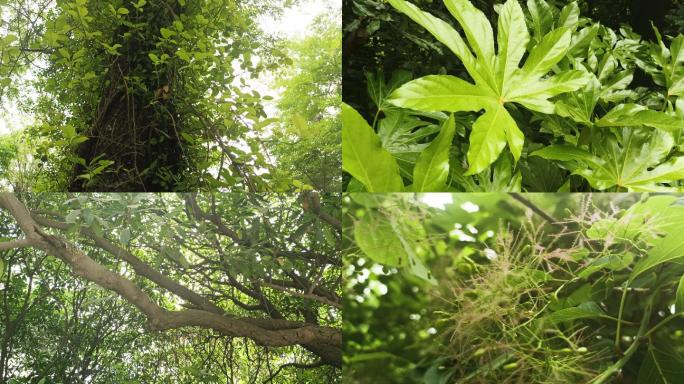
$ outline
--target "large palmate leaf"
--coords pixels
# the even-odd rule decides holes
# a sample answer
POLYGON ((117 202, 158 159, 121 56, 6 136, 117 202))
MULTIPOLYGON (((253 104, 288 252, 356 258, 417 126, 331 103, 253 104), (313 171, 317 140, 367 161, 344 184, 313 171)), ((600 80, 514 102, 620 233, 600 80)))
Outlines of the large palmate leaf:
POLYGON ((518 103, 529 109, 544 113, 554 113, 554 104, 548 100, 563 93, 580 89, 588 80, 584 72, 571 70, 547 77, 548 73, 565 55, 571 43, 572 32, 576 25, 576 4, 568 5, 562 12, 563 18, 557 25, 540 19, 539 32, 549 26, 556 27, 543 34, 531 49, 523 67, 519 67, 530 38, 523 11, 517 0, 509 0, 500 8, 497 39, 498 52, 495 52, 492 28, 485 15, 467 0, 445 0, 446 6, 462 27, 468 42, 467 46, 457 31, 443 21, 434 17, 403 0, 388 0, 393 6, 424 27, 449 48, 460 59, 475 84, 453 76, 441 75, 426 76, 406 83, 391 94, 388 101, 400 107, 417 109, 425 111, 485 111, 475 123, 469 139, 470 143, 467 155, 469 166, 466 176, 483 172, 496 160, 507 145, 516 161, 520 158, 525 137, 505 107, 507 103, 518 103))
POLYGON ((350 174, 362 184, 368 192, 394 192, 403 190, 403 180, 399 174, 399 170, 395 160, 389 152, 383 148, 380 140, 373 130, 359 113, 349 106, 342 103, 342 118, 343 124, 342 133, 343 169, 350 174))
POLYGON ((538 156, 552 160, 562 161, 565 167, 574 173, 583 177, 596 189, 605 190, 610 188, 632 191, 659 191, 669 189, 661 185, 684 179, 684 157, 667 158, 675 144, 672 134, 664 131, 642 129, 623 129, 621 133, 600 131, 594 136, 590 150, 567 145, 552 145, 532 153, 531 156, 538 156))

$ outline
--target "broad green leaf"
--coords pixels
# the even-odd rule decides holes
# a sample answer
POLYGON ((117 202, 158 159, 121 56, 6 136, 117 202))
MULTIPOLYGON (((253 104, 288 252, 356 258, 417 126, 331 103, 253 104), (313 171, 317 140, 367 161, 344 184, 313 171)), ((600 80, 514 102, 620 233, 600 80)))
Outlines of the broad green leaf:
POLYGON ((668 131, 678 131, 684 128, 684 119, 679 117, 656 111, 647 108, 647 107, 636 104, 619 104, 596 122, 596 126, 603 127, 617 127, 640 126, 647 126, 668 131))
POLYGON ((653 247, 648 251, 646 256, 638 263, 634 267, 630 276, 631 281, 650 269, 662 264, 679 258, 684 257, 684 236, 681 235, 684 230, 684 225, 680 225, 672 229, 672 231, 662 238, 657 239, 653 247))
POLYGON ((578 92, 566 93, 563 98, 555 103, 555 107, 556 113, 563 117, 567 117, 576 122, 589 126, 593 126, 593 116, 595 107, 598 102, 601 90, 601 85, 595 75, 591 73, 587 73, 588 81, 586 85, 578 92))
POLYGON ((390 153, 382 147, 381 141, 362 116, 351 107, 342 103, 342 133, 343 169, 363 184, 368 192, 397 192, 403 190, 403 183, 396 162, 390 153))
POLYGON ((584 278, 588 277, 595 272, 601 270, 618 271, 626 268, 630 266, 634 258, 634 254, 627 252, 609 255, 598 258, 590 262, 587 266, 582 269, 578 275, 580 278, 584 278))
POLYGON ((447 23, 442 20, 422 11, 414 5, 404 0, 387 0, 397 10, 405 14, 428 31, 439 41, 449 48, 461 61, 469 73, 476 83, 485 83, 482 77, 476 69, 476 62, 474 57, 470 50, 456 30, 447 23))
POLYGON ((387 218, 380 214, 369 212, 354 224, 354 237, 357 244, 367 257, 378 263, 389 266, 405 266, 407 262, 403 246, 397 238, 391 224, 387 218))
POLYGON ((552 114, 556 111, 556 103, 547 100, 560 94, 578 90, 587 84, 590 78, 585 72, 579 71, 567 71, 544 80, 529 80, 519 87, 515 87, 506 97, 507 101, 519 103, 530 109, 543 113, 552 114))
POLYGON ((551 29, 553 25, 553 12, 548 4, 545 0, 527 0, 527 6, 531 16, 533 27, 535 37, 537 41, 551 29))
POLYGON ((609 318, 596 302, 589 301, 574 307, 566 308, 556 311, 549 315, 547 319, 553 323, 559 323, 571 321, 579 319, 602 317, 609 318))
MULTIPOLYGON (((542 1, 529 1, 527 5, 537 8, 529 10, 540 17, 537 21, 550 17, 550 21, 538 26, 539 31, 545 31, 538 45, 534 44, 522 69, 517 66, 524 55, 529 37, 522 10, 516 0, 509 0, 501 7, 497 35, 500 50, 493 63, 488 57, 493 48, 491 26, 484 15, 467 0, 447 0, 446 5, 463 29, 470 44, 470 49, 457 33, 442 21, 401 0, 389 0, 393 6, 413 19, 446 44, 458 55, 476 84, 451 76, 439 75, 420 78, 406 83, 392 94, 389 101, 399 107, 431 112, 485 111, 472 127, 467 157, 470 167, 464 176, 480 173, 496 160, 507 144, 516 162, 521 157, 525 136, 505 108, 505 102, 516 102, 532 110, 554 114, 554 103, 548 99, 580 88, 590 79, 579 71, 565 71, 545 80, 541 80, 565 55, 571 41, 571 27, 562 27, 547 33, 553 23, 553 15, 548 4, 542 1), (471 48, 477 55, 477 60, 470 52, 471 48)), ((566 21, 575 17, 573 9, 569 8, 566 13, 566 21)))
POLYGON ((544 36, 539 44, 533 47, 524 65, 522 70, 527 77, 537 77, 546 73, 564 57, 567 51, 571 41, 571 33, 569 29, 565 28, 559 28, 550 32, 544 36))
POLYGON ((604 239, 608 236, 613 236, 620 239, 627 239, 631 241, 644 240, 649 242, 660 235, 671 232, 677 225, 684 225, 684 206, 679 205, 675 206, 671 205, 678 199, 674 196, 664 195, 660 196, 651 196, 646 200, 633 205, 617 218, 602 219, 593 223, 587 232, 587 236, 591 239, 604 239), (650 231, 642 231, 645 226, 650 231))
POLYGON ((391 94, 388 101, 399 107, 427 111, 446 111, 450 112, 467 111, 478 111, 496 102, 497 98, 492 92, 485 88, 479 87, 454 76, 444 75, 429 75, 406 83, 391 94))
MULTIPOLYGON (((478 68, 488 84, 492 89, 496 89, 496 80, 494 74, 494 64, 495 56, 493 31, 489 21, 482 11, 473 6, 469 0, 445 0, 444 3, 449 11, 459 23, 465 34, 469 44, 476 56, 479 64, 478 68)), ((509 2, 517 2, 517 0, 509 0, 509 2)))
POLYGON ((472 127, 472 131, 470 135, 470 145, 467 155, 469 166, 466 176, 480 173, 496 160, 506 145, 507 137, 506 130, 510 129, 511 125, 515 126, 515 122, 505 109, 504 105, 498 105, 497 108, 488 110, 476 120, 472 127))
POLYGON ((677 313, 684 312, 684 275, 682 275, 678 284, 675 301, 675 310, 677 313))
MULTIPOLYGON (((651 170, 648 170, 638 175, 634 175, 630 179, 626 180, 626 184, 630 185, 635 190, 641 190, 638 185, 651 185, 655 183, 669 182, 684 179, 684 157, 677 157, 669 160, 668 161, 657 166, 651 170)), ((648 191, 647 187, 644 191, 648 191)))
POLYGON ((164 39, 167 39, 176 34, 176 32, 172 30, 165 28, 161 28, 160 31, 161 34, 164 39))
POLYGON ((455 120, 452 114, 449 119, 443 124, 441 131, 428 147, 421 154, 414 169, 413 186, 415 192, 434 192, 443 191, 446 187, 446 183, 449 173, 449 156, 455 131, 455 120))
POLYGON ((601 26, 597 23, 582 29, 576 34, 572 36, 572 41, 568 50, 571 55, 580 55, 584 53, 587 48, 596 37, 598 33, 601 26))
POLYGON ((418 256, 415 251, 417 244, 407 239, 407 230, 416 230, 416 232, 409 232, 408 236, 420 235, 424 235, 423 231, 421 231, 419 225, 409 225, 412 223, 406 223, 407 225, 401 226, 397 221, 391 221, 391 225, 396 237, 403 247, 408 263, 408 269, 412 274, 429 282, 434 285, 438 283, 432 276, 430 272, 423 262, 418 256))
POLYGON ((401 169, 401 162, 410 162, 413 166, 419 155, 429 144, 424 143, 426 138, 432 136, 440 130, 440 126, 420 119, 409 110, 396 108, 385 111, 385 117, 379 121, 377 134, 381 140, 383 148, 387 149, 395 158, 399 163, 401 169))
POLYGON ((409 220, 400 222, 379 212, 370 211, 359 219, 354 225, 354 236, 357 244, 367 257, 378 263, 389 266, 406 268, 411 273, 434 284, 434 279, 425 265, 416 253, 415 249, 419 245, 412 239, 425 237, 425 232, 419 222, 409 220))
POLYGON ((577 2, 573 1, 562 8, 559 19, 558 27, 564 27, 569 29, 574 30, 579 22, 580 11, 577 2))
POLYGON ((503 94, 503 86, 511 76, 514 70, 518 69, 519 63, 525 52, 530 39, 529 33, 525 21, 525 16, 522 9, 517 1, 509 0, 502 7, 499 14, 498 27, 498 68, 497 77, 499 81, 498 88, 503 94))
POLYGON ((657 350, 653 344, 649 343, 649 347, 645 357, 642 361, 638 375, 637 384, 678 384, 684 382, 684 360, 672 352, 668 353, 663 351, 657 350))
POLYGON ((674 145, 674 140, 671 134, 664 131, 644 128, 638 129, 623 129, 616 133, 602 130, 594 132, 590 151, 567 146, 551 146, 531 154, 549 159, 569 162, 563 165, 574 173, 587 179, 593 188, 601 190, 612 188, 619 188, 631 191, 656 192, 670 189, 661 185, 684 179, 684 157, 668 157, 674 145))
POLYGON ((584 150, 574 147, 566 145, 551 145, 531 153, 530 156, 538 156, 549 160, 572 161, 585 162, 598 167, 603 163, 601 159, 584 150))

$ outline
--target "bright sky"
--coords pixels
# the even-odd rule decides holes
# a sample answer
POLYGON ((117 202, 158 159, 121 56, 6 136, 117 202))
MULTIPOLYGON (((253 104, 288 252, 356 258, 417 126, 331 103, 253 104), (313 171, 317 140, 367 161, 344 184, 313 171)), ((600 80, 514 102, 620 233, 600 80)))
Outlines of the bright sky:
POLYGON ((298 5, 287 10, 282 17, 278 19, 274 19, 268 16, 261 17, 258 21, 261 27, 265 32, 287 38, 300 38, 306 36, 310 25, 314 20, 316 16, 329 11, 329 8, 341 10, 341 0, 304 0, 298 5))

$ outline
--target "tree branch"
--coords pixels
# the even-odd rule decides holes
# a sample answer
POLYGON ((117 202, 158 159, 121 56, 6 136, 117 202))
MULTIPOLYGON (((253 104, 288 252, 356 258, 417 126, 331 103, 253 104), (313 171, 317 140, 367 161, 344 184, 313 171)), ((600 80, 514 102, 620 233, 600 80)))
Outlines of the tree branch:
POLYGON ((527 199, 522 196, 521 194, 517 193, 511 193, 510 195, 516 200, 524 205, 530 209, 535 213, 541 217, 546 221, 552 224, 557 224, 558 222, 557 220, 545 212, 540 208, 527 199))
POLYGON ((297 363, 287 363, 282 365, 268 378, 262 383, 265 384, 272 382, 275 377, 280 373, 282 369, 289 367, 293 367, 303 369, 311 369, 320 367, 325 364, 321 361, 309 364, 297 363))
POLYGON ((15 219, 26 235, 26 240, 31 243, 34 247, 58 258, 70 266, 74 274, 93 282, 102 287, 117 293, 136 307, 147 316, 150 329, 165 330, 193 326, 216 330, 225 336, 250 338, 260 345, 273 347, 299 345, 315 352, 325 363, 341 368, 342 360, 341 348, 342 336, 339 329, 276 319, 277 324, 285 324, 288 328, 280 329, 271 329, 258 325, 254 319, 242 319, 229 317, 203 310, 194 310, 170 311, 162 308, 157 304, 143 291, 131 281, 111 271, 91 258, 63 237, 46 233, 32 217, 27 208, 12 194, 2 193, 0 197, 0 207, 8 211, 15 219))

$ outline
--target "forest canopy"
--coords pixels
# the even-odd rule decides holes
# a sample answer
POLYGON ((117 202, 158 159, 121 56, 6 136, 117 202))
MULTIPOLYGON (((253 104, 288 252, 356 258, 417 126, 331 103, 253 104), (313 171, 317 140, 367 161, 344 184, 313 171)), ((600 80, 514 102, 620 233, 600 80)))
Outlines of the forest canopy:
POLYGON ((306 192, 288 197, 274 194, 41 194, 0 194, 0 381, 14 383, 210 383, 271 382, 275 383, 338 382, 341 363, 341 278, 339 197, 306 192))
POLYGON ((290 27, 303 29, 305 34, 287 35, 267 33, 263 26, 288 22, 284 17, 311 4, 311 0, 251 1, 216 0, 62 1, 49 0, 9 1, 0 3, 0 99, 5 110, 5 126, 18 126, 0 141, 0 170, 4 188, 20 191, 182 191, 238 188, 248 191, 333 190, 339 181, 339 140, 336 115, 340 89, 339 44, 339 7, 334 0, 316 4, 321 14, 318 20, 309 20, 318 30, 307 30, 305 24, 290 27), (297 92, 301 100, 315 100, 310 106, 292 105, 288 93, 297 92), (306 69, 311 83, 305 90, 299 67, 306 69), (322 47, 327 50, 313 63, 309 58, 322 47), (309 149, 318 151, 313 159, 309 149))

